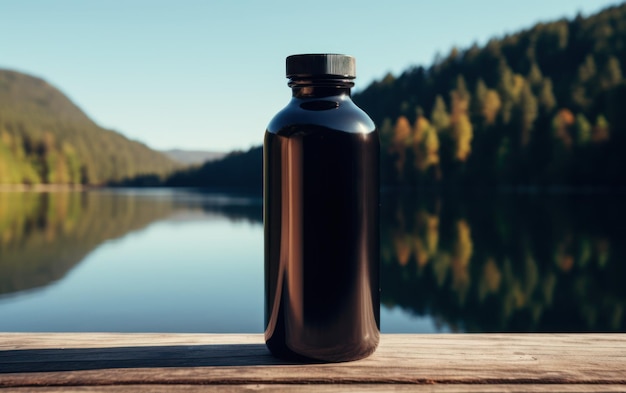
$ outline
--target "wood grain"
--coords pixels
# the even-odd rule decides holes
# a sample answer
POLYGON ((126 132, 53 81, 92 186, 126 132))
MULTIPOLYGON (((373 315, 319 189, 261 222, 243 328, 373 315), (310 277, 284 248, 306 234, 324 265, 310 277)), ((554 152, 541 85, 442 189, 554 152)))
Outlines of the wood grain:
POLYGON ((262 392, 291 393, 295 392, 310 393, 359 392, 371 393, 378 392, 422 392, 445 393, 495 393, 510 392, 514 393, 559 392, 569 393, 592 392, 625 392, 624 386, 615 385, 511 385, 474 385, 452 384, 426 385, 355 384, 345 385, 292 385, 257 384, 255 385, 140 385, 94 386, 32 387, 12 388, 3 389, 2 393, 23 393, 27 392, 42 393, 80 392, 103 393, 131 392, 144 393, 184 393, 213 392, 262 392))
POLYGON ((354 362, 334 364, 306 364, 285 362, 271 356, 264 346, 262 335, 59 333, 52 334, 18 333, 0 333, 0 387, 23 388, 47 387, 43 391, 66 391, 70 387, 79 391, 123 391, 162 391, 195 391, 195 387, 219 386, 236 391, 288 391, 295 385, 307 391, 377 391, 415 389, 425 391, 626 391, 626 334, 483 334, 435 335, 382 335, 379 350, 369 358, 354 362))

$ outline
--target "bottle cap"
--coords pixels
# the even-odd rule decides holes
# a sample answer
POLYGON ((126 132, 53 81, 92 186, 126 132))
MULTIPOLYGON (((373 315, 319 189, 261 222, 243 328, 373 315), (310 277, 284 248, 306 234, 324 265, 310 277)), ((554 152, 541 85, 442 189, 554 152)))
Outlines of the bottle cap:
POLYGON ((300 77, 337 77, 351 79, 356 78, 356 61, 354 57, 341 54, 299 54, 286 57, 286 74, 287 78, 300 77))

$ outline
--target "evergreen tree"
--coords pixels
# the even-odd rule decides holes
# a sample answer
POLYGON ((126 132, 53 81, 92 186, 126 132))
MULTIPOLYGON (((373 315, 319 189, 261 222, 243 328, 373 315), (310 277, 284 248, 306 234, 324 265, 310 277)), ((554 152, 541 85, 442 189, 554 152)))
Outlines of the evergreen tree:
POLYGON ((575 125, 576 135, 576 139, 577 145, 582 146, 586 146, 591 140, 591 135, 592 129, 591 125, 585 116, 581 113, 576 115, 575 125))
POLYGON ((608 141, 610 136, 609 131, 609 124, 604 115, 601 114, 596 117, 596 122, 593 128, 592 140, 596 143, 600 143, 608 141))
POLYGON ((474 97, 471 102, 470 109, 471 116, 474 120, 483 117, 484 117, 483 110, 487 96, 488 88, 482 78, 479 78, 476 83, 476 86, 474 92, 474 97))
POLYGON ((600 85, 602 89, 609 89, 618 85, 623 79, 622 75, 621 66, 619 60, 614 56, 610 56, 607 61, 602 73, 600 77, 600 85))
POLYGON ((544 78, 542 73, 537 63, 536 62, 532 62, 530 69, 526 78, 528 82, 532 88, 534 93, 538 93, 540 91, 544 78))
POLYGON ((595 81, 597 78, 597 70, 595 61, 593 55, 587 55, 584 62, 578 67, 577 77, 572 86, 571 97, 573 105, 581 110, 587 110, 591 102, 591 96, 595 94, 595 81))
POLYGON ((525 83, 521 91, 519 100, 518 111, 518 119, 519 123, 518 125, 520 132, 520 146, 525 147, 529 144, 534 124, 538 114, 538 108, 537 101, 531 90, 529 84, 525 83))
POLYGON ((431 121, 432 125, 436 128, 438 132, 447 132, 450 125, 450 117, 447 111, 446 105, 441 95, 437 95, 435 101, 431 114, 431 121))
POLYGON ((550 114, 554 110, 557 105, 556 99, 554 95, 553 89, 552 82, 550 78, 544 78, 541 84, 540 90, 538 96, 538 105, 539 109, 542 114, 546 115, 550 114))

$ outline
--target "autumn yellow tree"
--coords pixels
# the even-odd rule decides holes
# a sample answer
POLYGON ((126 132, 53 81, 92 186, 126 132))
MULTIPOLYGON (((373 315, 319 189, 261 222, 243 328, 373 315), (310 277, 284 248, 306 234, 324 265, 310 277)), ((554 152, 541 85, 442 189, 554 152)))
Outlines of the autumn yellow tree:
POLYGON ((439 139, 436 130, 424 116, 419 116, 415 123, 412 143, 414 154, 414 164, 415 168, 422 172, 426 171, 430 166, 439 164, 439 139))
POLYGON ((440 160, 439 154, 439 150, 440 146, 439 137, 434 127, 428 126, 424 132, 424 136, 420 145, 421 154, 423 158, 421 162, 420 170, 424 171, 431 167, 439 164, 440 160))
POLYGON ((497 115, 501 107, 501 102, 500 97, 497 91, 493 89, 488 89, 485 96, 481 110, 481 113, 485 119, 486 125, 492 125, 495 123, 497 115))
POLYGON ((457 88, 451 92, 452 111, 451 120, 451 135, 455 145, 455 159, 461 161, 466 161, 471 152, 471 143, 473 136, 473 127, 468 115, 470 102, 470 95, 467 90, 464 78, 460 74, 457 78, 457 88))
POLYGON ((400 116, 396 121, 394 128, 394 132, 391 144, 391 149, 397 156, 395 166, 400 179, 404 178, 405 174, 404 171, 405 167, 407 147, 411 145, 411 139, 412 129, 409 120, 404 116, 400 116))

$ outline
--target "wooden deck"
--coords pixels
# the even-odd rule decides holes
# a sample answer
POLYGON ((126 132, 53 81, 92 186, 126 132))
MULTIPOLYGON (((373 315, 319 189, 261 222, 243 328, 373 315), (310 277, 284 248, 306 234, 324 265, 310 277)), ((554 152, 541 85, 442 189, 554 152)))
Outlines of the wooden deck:
POLYGON ((116 392, 179 392, 218 391, 325 392, 345 391, 364 392, 380 391, 471 392, 626 391, 626 334, 478 334, 440 335, 382 335, 378 351, 369 358, 360 361, 336 364, 295 364, 273 358, 265 348, 262 335, 61 333, 57 334, 21 333, 0 333, 0 387, 14 392, 59 392, 63 391, 116 392))

